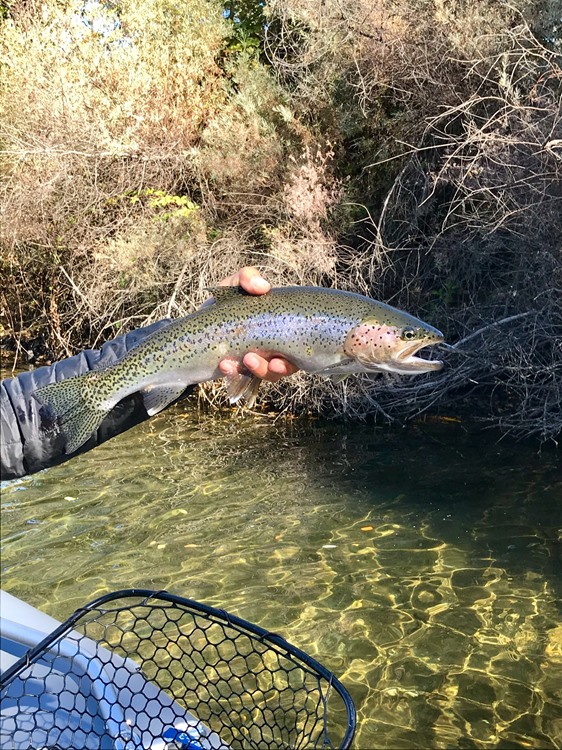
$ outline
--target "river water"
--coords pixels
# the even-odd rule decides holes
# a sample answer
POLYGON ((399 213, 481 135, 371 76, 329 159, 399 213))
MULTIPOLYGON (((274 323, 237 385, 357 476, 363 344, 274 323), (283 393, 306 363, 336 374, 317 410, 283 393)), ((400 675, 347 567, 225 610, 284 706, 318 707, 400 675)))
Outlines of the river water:
POLYGON ((490 433, 475 433, 456 422, 429 423, 393 430, 354 424, 279 420, 237 412, 201 414, 188 402, 63 465, 5 485, 2 494, 2 587, 61 619, 86 602, 111 590, 133 587, 163 589, 222 608, 279 633, 333 670, 350 690, 359 712, 355 748, 553 748, 562 746, 562 554, 562 473, 557 450, 502 441, 490 433))

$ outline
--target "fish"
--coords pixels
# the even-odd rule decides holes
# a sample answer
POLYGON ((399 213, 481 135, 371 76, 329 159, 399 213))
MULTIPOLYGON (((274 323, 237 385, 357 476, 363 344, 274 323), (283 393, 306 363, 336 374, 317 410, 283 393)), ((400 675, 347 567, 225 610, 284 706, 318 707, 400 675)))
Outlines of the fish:
POLYGON ((227 357, 240 363, 240 372, 227 378, 228 395, 232 404, 243 398, 252 406, 261 381, 243 368, 242 359, 248 352, 284 358, 303 371, 340 380, 352 374, 386 372, 410 375, 434 371, 442 367, 442 361, 417 356, 424 347, 444 342, 443 334, 432 326, 401 310, 357 293, 319 287, 276 287, 263 295, 250 295, 240 287, 219 287, 211 290, 214 298, 194 313, 176 320, 149 335, 117 362, 96 370, 41 387, 35 391, 34 397, 54 415, 63 434, 66 454, 76 452, 99 427, 107 414, 126 396, 140 391, 148 416, 156 414, 181 396, 188 385, 225 377, 219 368, 220 361, 227 357))

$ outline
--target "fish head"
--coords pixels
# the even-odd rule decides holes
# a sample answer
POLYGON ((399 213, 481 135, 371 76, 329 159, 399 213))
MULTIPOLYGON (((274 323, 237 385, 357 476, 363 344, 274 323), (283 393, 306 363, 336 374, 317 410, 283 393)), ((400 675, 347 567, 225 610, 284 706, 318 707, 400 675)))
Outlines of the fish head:
POLYGON ((350 331, 345 341, 344 350, 346 355, 358 361, 366 371, 384 371, 412 375, 441 369, 443 363, 438 360, 429 360, 416 355, 426 347, 444 342, 444 336, 439 330, 405 313, 389 308, 394 314, 387 314, 383 316, 366 319, 350 331))

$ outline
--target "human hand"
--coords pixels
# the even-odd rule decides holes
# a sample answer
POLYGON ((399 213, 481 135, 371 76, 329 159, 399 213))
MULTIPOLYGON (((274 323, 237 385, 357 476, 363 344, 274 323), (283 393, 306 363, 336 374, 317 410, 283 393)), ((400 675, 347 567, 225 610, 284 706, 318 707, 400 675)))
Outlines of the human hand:
MULTIPOLYGON (((258 378, 272 382, 276 382, 283 377, 288 376, 296 372, 298 368, 283 358, 277 357, 268 358, 251 352, 244 355, 243 364, 245 368, 258 378)), ((220 282, 218 286, 241 286, 247 293, 259 295, 267 293, 271 289, 271 285, 264 279, 255 267, 244 267, 239 271, 220 282)), ((219 368, 224 375, 233 375, 240 372, 240 364, 236 359, 226 357, 219 364, 219 368)))

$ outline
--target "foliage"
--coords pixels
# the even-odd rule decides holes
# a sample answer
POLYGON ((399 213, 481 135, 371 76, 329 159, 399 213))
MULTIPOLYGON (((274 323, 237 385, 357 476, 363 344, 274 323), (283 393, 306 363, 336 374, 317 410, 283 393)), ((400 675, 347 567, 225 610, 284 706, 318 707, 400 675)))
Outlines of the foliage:
MULTIPOLYGON (((562 118, 561 113, 562 77, 555 44, 544 45, 530 27, 533 23, 542 38, 556 39, 554 15, 548 21, 541 4, 522 2, 520 6, 492 3, 359 2, 351 4, 281 1, 274 5, 283 20, 283 33, 268 39, 269 54, 292 97, 293 108, 304 107, 335 145, 334 173, 346 181, 346 199, 363 204, 364 219, 346 231, 367 288, 384 299, 417 312, 443 329, 455 348, 442 375, 403 381, 380 376, 378 383, 349 383, 341 390, 322 389, 315 397, 326 411, 362 417, 374 413, 397 422, 437 408, 477 412, 514 434, 555 437, 562 427, 562 333, 560 311, 562 280, 562 118)), ((279 386, 292 409, 299 409, 303 393, 285 383, 279 386)))
POLYGON ((326 284, 366 292, 414 312, 440 327, 455 346, 442 373, 412 380, 384 379, 335 387, 295 377, 269 390, 269 404, 277 408, 400 420, 434 409, 458 411, 467 406, 514 434, 554 438, 562 427, 562 341, 559 300, 562 287, 562 147, 559 13, 543 0, 465 2, 437 0, 272 0, 266 5, 256 0, 117 0, 113 2, 54 0, 42 4, 16 1, 2 5, 0 56, 0 203, 5 284, 2 300, 3 325, 20 347, 40 338, 57 358, 164 315, 185 315, 206 297, 206 288, 245 263, 257 263, 274 283, 326 284))
POLYGON ((249 52, 260 53, 262 49, 264 30, 266 19, 264 12, 264 0, 224 0, 224 17, 231 23, 232 29, 228 47, 231 52, 249 52))

